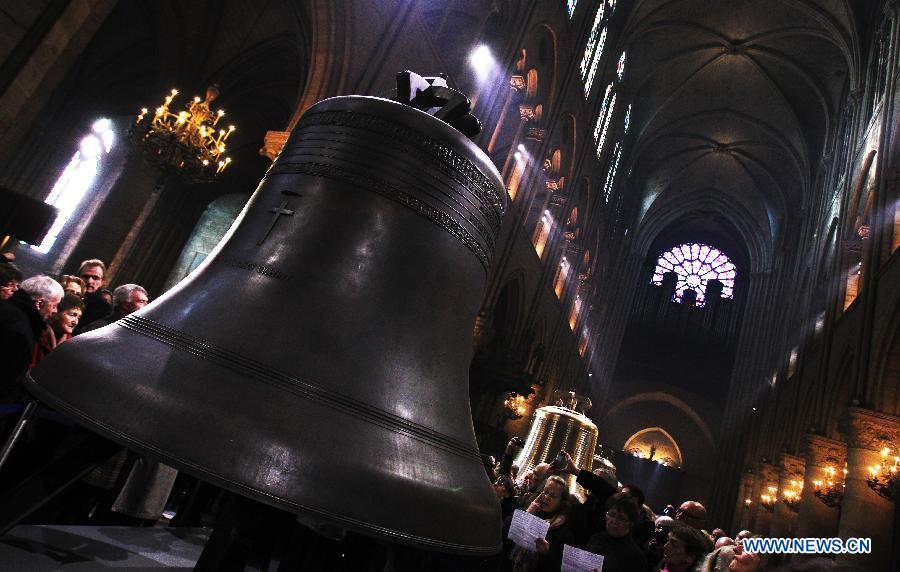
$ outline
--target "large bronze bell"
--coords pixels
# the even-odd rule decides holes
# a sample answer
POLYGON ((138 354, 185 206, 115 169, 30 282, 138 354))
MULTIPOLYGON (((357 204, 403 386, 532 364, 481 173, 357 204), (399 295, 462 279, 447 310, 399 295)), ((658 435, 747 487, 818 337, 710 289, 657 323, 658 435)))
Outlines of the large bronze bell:
POLYGON ((196 272, 147 307, 105 328, 79 336, 55 349, 28 377, 26 384, 39 399, 106 437, 225 488, 323 523, 432 550, 473 555, 496 553, 501 543, 499 507, 476 448, 467 391, 473 325, 505 206, 505 192, 495 167, 476 146, 447 124, 419 110, 384 99, 354 96, 328 99, 309 108, 226 237, 196 272))

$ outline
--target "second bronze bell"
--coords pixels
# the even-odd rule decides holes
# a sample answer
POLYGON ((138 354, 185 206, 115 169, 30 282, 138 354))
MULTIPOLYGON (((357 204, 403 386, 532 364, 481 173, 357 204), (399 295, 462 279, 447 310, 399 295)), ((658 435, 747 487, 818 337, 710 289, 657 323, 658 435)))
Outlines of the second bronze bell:
POLYGON ((422 111, 378 98, 342 97, 323 101, 306 111, 281 154, 222 243, 190 277, 146 308, 108 327, 76 337, 53 352, 27 377, 27 387, 41 400, 102 435, 235 492, 340 527, 433 550, 470 555, 492 554, 500 547, 499 509, 476 448, 467 394, 472 328, 505 206, 505 193, 496 169, 479 149, 448 125, 422 111))

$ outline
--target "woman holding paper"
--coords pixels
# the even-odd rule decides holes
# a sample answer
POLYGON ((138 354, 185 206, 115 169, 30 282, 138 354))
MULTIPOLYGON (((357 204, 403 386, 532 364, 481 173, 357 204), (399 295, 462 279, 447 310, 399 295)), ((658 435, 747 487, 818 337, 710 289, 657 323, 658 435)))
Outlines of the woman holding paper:
POLYGON ((545 538, 538 538, 535 542, 535 550, 533 551, 517 546, 512 550, 511 557, 514 572, 544 572, 559 571, 561 564, 564 545, 572 543, 572 533, 566 523, 566 517, 571 501, 566 482, 561 478, 555 475, 547 478, 540 495, 527 507, 526 511, 548 522, 549 528, 545 538))

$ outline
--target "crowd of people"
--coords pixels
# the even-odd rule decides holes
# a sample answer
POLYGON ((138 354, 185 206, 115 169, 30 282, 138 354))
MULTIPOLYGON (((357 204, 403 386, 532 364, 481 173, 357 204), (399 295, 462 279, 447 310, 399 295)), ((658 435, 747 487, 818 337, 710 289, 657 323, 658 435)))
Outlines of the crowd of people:
POLYGON ((699 572, 792 570, 825 571, 850 569, 837 567, 833 561, 819 558, 795 562, 779 561, 778 557, 744 551, 744 539, 757 536, 745 529, 730 536, 721 528, 708 529, 706 508, 699 501, 687 500, 678 506, 668 505, 661 515, 657 515, 646 505, 643 491, 635 485, 617 482, 615 465, 608 461, 592 471, 579 470, 570 455, 563 451, 554 463, 542 463, 520 474, 512 462, 523 440, 514 437, 498 463, 488 456, 484 465, 493 483, 504 520, 504 536, 505 540, 515 511, 522 510, 546 521, 549 525, 546 537, 537 539, 534 547, 519 546, 507 539, 502 553, 490 568, 499 572, 557 572, 561 569, 564 547, 568 545, 603 556, 602 572, 699 572), (574 478, 583 493, 583 500, 573 495, 568 481, 574 478))
MULTIPOLYGON (((5 408, 0 424, 3 440, 9 435, 26 403, 32 399, 22 384, 23 374, 36 366, 57 346, 80 334, 106 326, 140 309, 150 301, 146 289, 136 284, 122 284, 111 290, 106 289, 106 264, 97 258, 83 261, 75 274, 58 276, 36 275, 25 278, 13 261, 0 256, 0 346, 3 350, 3 358, 0 362, 0 402, 5 408)), ((75 485, 68 495, 53 505, 53 515, 45 511, 38 516, 52 522, 78 524, 149 525, 159 520, 177 472, 164 465, 122 450, 75 485), (149 505, 145 500, 161 489, 164 497, 149 505)), ((42 459, 72 431, 57 419, 42 421, 37 429, 30 426, 23 443, 18 443, 0 476, 0 487, 10 486, 38 467, 42 459)))

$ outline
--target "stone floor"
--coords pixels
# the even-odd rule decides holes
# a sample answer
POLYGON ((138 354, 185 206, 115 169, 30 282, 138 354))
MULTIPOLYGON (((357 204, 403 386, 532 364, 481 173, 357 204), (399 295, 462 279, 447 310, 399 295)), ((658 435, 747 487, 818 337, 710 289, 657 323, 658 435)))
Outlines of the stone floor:
POLYGON ((0 539, 0 572, 99 571, 124 570, 129 572, 167 570, 192 570, 209 536, 209 530, 188 528, 153 528, 19 525, 0 539))

